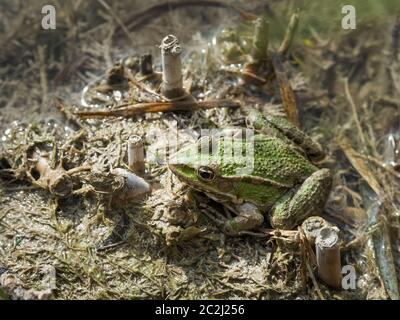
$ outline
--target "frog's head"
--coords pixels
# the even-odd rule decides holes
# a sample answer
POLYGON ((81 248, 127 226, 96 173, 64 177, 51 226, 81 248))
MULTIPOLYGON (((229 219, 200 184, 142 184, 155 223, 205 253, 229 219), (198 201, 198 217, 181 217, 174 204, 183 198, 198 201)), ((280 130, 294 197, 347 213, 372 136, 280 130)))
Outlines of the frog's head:
POLYGON ((188 146, 178 151, 170 160, 168 165, 170 170, 183 182, 193 188, 203 192, 212 194, 217 197, 226 200, 235 198, 234 189, 235 191, 235 180, 230 178, 226 167, 221 163, 218 148, 216 152, 214 153, 206 151, 202 147, 207 139, 203 139, 197 143, 188 146))
POLYGON ((281 196, 294 186, 293 180, 288 179, 286 170, 279 170, 282 166, 281 161, 288 161, 287 153, 288 149, 282 147, 282 142, 262 136, 258 136, 242 138, 234 131, 224 132, 221 138, 205 137, 195 143, 181 149, 172 157, 169 166, 170 170, 182 181, 195 189, 202 191, 215 200, 225 202, 239 203, 243 201, 250 202, 260 207, 267 208, 274 204, 281 196))

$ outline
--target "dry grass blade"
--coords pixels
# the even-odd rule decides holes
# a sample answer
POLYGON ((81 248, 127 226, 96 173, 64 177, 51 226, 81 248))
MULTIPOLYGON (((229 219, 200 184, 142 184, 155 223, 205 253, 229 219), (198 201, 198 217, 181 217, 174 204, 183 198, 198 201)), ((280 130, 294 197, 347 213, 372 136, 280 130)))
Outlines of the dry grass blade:
POLYGON ((325 298, 321 291, 311 266, 310 261, 314 264, 316 263, 316 259, 312 250, 310 246, 302 229, 299 227, 298 231, 300 240, 300 244, 302 253, 303 262, 305 265, 308 273, 311 279, 316 291, 318 295, 321 300, 325 300, 325 298))
POLYGON ((308 261, 306 259, 305 263, 306 263, 307 270, 315 288, 318 295, 321 300, 325 300, 325 298, 322 293, 320 289, 317 281, 314 274, 312 269, 308 261))
MULTIPOLYGON (((186 1, 168 1, 163 3, 157 4, 138 13, 135 12, 134 14, 127 17, 122 23, 127 26, 128 31, 133 31, 143 26, 162 14, 181 8, 193 6, 204 7, 209 7, 224 8, 233 11, 237 13, 242 17, 247 20, 251 20, 255 19, 255 16, 247 12, 235 5, 235 6, 221 1, 211 0, 205 0, 195 1, 190 0, 186 1)), ((116 31, 118 32, 121 30, 121 26, 119 26, 116 31)))
POLYGON ((164 98, 156 92, 149 88, 134 77, 134 75, 129 71, 125 71, 125 74, 129 81, 131 83, 137 87, 139 89, 145 92, 149 93, 153 95, 158 99, 163 100, 164 98))
POLYGON ((387 224, 385 207, 378 201, 374 201, 368 209, 369 222, 371 227, 374 228, 371 234, 372 245, 374 254, 374 262, 378 271, 382 284, 391 300, 399 300, 400 296, 392 247, 389 234, 389 229, 387 224))
POLYGON ((184 111, 193 111, 202 109, 221 108, 236 108, 240 107, 240 103, 230 100, 209 100, 211 101, 196 102, 188 101, 166 102, 161 102, 141 103, 130 105, 116 109, 92 111, 81 111, 72 113, 82 118, 117 117, 130 117, 139 114, 161 112, 184 111))
POLYGON ((129 31, 121 20, 115 12, 105 1, 101 0, 97 0, 110 14, 115 20, 119 26, 125 33, 130 40, 133 46, 135 43, 134 39, 132 36, 129 32, 129 31))
POLYGON ((284 39, 278 51, 279 54, 284 55, 287 53, 290 47, 297 29, 299 20, 299 15, 295 12, 291 17, 289 24, 286 31, 284 39))
POLYGON ((284 70, 283 64, 281 58, 281 56, 277 54, 272 54, 272 62, 274 69, 274 71, 278 81, 280 89, 280 92, 282 99, 285 112, 288 118, 292 123, 298 127, 300 127, 298 109, 297 100, 294 92, 291 86, 284 70))
POLYGON ((350 143, 347 138, 343 138, 341 142, 340 141, 340 146, 343 151, 350 162, 355 169, 360 175, 368 184, 375 193, 381 198, 383 198, 382 189, 378 181, 375 176, 371 173, 371 169, 369 168, 367 164, 361 156, 351 147, 350 143))
POLYGON ((225 71, 229 73, 236 74, 245 77, 250 78, 259 82, 260 83, 266 83, 267 81, 266 79, 255 74, 254 72, 246 70, 245 68, 241 69, 227 69, 226 67, 225 71))
POLYGON ((400 298, 399 290, 397 282, 396 269, 394 260, 392 252, 392 247, 390 241, 389 235, 389 231, 387 226, 384 222, 381 227, 376 230, 373 234, 372 237, 375 259, 383 285, 390 298, 393 300, 399 300, 400 298))
POLYGON ((356 123, 357 128, 359 136, 363 145, 365 146, 365 139, 361 125, 357 112, 356 106, 350 92, 348 82, 348 78, 345 78, 344 81, 344 85, 346 96, 349 102, 351 107, 354 120, 356 123))
POLYGON ((55 97, 54 102, 56 107, 66 118, 66 119, 70 121, 75 125, 79 127, 82 127, 82 124, 80 123, 80 119, 71 112, 68 107, 67 108, 61 98, 55 97))

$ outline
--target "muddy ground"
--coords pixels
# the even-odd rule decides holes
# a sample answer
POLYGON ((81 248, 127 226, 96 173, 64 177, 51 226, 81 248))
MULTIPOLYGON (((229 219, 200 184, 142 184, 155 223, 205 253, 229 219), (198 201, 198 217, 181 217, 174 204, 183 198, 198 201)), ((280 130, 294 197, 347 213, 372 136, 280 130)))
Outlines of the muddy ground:
MULTIPOLYGON (((78 299, 398 299, 400 203, 400 49, 400 6, 393 1, 354 1, 359 13, 356 30, 341 30, 340 4, 333 2, 329 7, 321 8, 317 1, 277 1, 261 2, 200 1, 196 4, 170 1, 166 6, 157 1, 78 1, 56 2, 57 30, 41 29, 41 8, 47 1, 1 1, 0 6, 0 75, 0 270, 3 295, 13 299, 33 298, 78 299), (178 113, 158 113, 85 120, 71 115, 70 110, 83 110, 82 91, 97 85, 111 67, 132 57, 134 75, 138 57, 144 54, 152 54, 155 71, 161 71, 159 45, 164 36, 172 33, 178 37, 183 49, 184 84, 197 99, 237 99, 246 108, 252 106, 264 112, 285 112, 276 78, 267 70, 262 83, 237 69, 225 69, 228 64, 211 40, 229 25, 251 42, 253 18, 261 13, 270 20, 270 50, 277 52, 290 17, 299 8, 300 24, 289 53, 284 56, 284 71, 295 94, 302 128, 323 146, 327 155, 318 165, 332 170, 334 183, 323 217, 340 228, 342 265, 354 266, 357 276, 357 287, 349 290, 333 290, 317 278, 315 264, 298 234, 275 234, 271 237, 225 235, 204 213, 222 209, 214 202, 202 207, 184 206, 186 188, 171 175, 162 156, 153 151, 165 143, 168 130, 177 127, 181 143, 195 141, 201 128, 243 127, 245 123, 244 109, 224 108, 178 113), (133 135, 145 136, 147 154, 145 179, 153 186, 151 194, 135 201, 121 200, 109 174, 111 168, 126 167, 127 139, 133 135), (74 194, 67 197, 58 197, 36 179, 37 172, 32 172, 31 146, 47 146, 54 165, 69 170, 76 168, 74 194)), ((155 96, 136 87, 123 91, 139 101, 150 101, 155 96)), ((89 101, 101 107, 116 96, 89 101)))

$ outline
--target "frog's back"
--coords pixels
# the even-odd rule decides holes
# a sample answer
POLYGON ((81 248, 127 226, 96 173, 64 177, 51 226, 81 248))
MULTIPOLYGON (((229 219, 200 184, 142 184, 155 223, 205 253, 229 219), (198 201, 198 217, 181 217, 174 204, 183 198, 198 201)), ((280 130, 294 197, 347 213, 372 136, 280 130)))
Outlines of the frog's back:
POLYGON ((280 139, 273 137, 258 136, 255 138, 254 151, 254 171, 253 175, 266 178, 282 184, 295 184, 303 182, 310 175, 317 170, 317 167, 310 162, 307 158, 294 149, 294 147, 287 144, 280 139))
MULTIPOLYGON (((264 179, 289 187, 302 183, 305 179, 318 169, 315 165, 314 165, 304 156, 299 152, 295 150, 293 146, 289 145, 279 138, 260 135, 256 135, 254 138, 254 153, 252 154, 249 144, 250 142, 235 141, 235 143, 242 144, 241 147, 246 153, 245 157, 252 157, 254 160, 249 176, 264 179)), ((229 176, 231 171, 233 176, 234 174, 229 166, 225 166, 225 174, 229 176)))

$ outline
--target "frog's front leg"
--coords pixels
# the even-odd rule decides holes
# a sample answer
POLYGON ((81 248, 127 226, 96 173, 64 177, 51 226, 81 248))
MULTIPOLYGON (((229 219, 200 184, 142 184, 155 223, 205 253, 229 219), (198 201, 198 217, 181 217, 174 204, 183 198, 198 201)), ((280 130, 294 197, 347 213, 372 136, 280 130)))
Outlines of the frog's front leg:
POLYGON ((287 193, 280 199, 277 202, 270 212, 270 223, 274 228, 285 229, 292 229, 308 217, 312 215, 318 215, 322 213, 326 201, 330 193, 332 182, 332 178, 329 169, 320 169, 314 173, 304 181, 297 191, 291 191, 287 193))
POLYGON ((235 211, 238 215, 234 217, 226 220, 223 226, 223 230, 228 234, 233 235, 238 235, 241 231, 245 231, 253 229, 262 225, 264 218, 263 214, 260 211, 255 205, 246 202, 235 207, 235 211))

